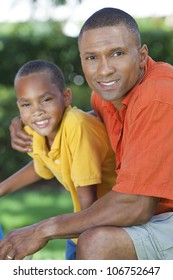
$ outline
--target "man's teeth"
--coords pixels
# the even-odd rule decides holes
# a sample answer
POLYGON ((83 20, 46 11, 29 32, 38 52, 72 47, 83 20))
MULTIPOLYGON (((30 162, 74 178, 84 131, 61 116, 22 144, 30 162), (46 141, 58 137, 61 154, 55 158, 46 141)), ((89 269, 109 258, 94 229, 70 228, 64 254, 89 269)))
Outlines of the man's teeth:
POLYGON ((38 121, 35 123, 39 125, 43 125, 49 122, 48 121, 48 120, 44 120, 42 121, 38 121))
POLYGON ((116 81, 111 81, 113 82, 102 82, 102 84, 106 86, 110 86, 114 84, 115 84, 116 81))

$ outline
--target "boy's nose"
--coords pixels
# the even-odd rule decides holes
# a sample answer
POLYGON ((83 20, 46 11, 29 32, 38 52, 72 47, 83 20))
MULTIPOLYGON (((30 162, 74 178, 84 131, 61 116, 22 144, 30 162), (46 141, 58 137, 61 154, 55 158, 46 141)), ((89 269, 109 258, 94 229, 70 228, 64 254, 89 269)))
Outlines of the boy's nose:
POLYGON ((33 114, 33 116, 37 117, 42 115, 43 113, 43 111, 41 110, 36 110, 33 114))

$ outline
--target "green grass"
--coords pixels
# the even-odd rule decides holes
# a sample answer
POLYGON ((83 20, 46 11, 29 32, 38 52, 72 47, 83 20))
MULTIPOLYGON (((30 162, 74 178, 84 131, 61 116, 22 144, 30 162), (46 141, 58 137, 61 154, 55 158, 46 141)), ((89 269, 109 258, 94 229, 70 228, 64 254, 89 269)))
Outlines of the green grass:
MULTIPOLYGON (((51 186, 51 184, 40 188, 41 187, 36 186, 29 188, 28 186, 25 190, 21 190, 14 193, 10 194, 4 197, 0 198, 0 222, 3 227, 4 235, 6 235, 10 230, 21 227, 33 224, 38 222, 41 220, 63 213, 68 213, 73 211, 71 199, 69 193, 61 187, 57 188, 51 186)), ((65 259, 65 240, 52 240, 41 250, 34 255, 33 259, 38 260, 52 260, 65 259)))

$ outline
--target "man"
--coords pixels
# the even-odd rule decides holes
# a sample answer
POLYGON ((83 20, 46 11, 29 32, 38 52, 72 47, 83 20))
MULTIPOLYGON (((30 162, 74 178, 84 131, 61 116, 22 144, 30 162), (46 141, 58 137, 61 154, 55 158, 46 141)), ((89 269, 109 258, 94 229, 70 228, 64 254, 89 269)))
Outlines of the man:
POLYGON ((148 55, 147 45, 141 45, 140 34, 136 23, 132 17, 123 11, 112 8, 104 8, 95 13, 84 23, 79 36, 79 48, 82 66, 87 82, 93 91, 92 104, 96 113, 105 124, 112 146, 115 152, 117 168, 117 182, 113 189, 87 209, 79 213, 62 215, 45 220, 32 226, 12 231, 0 244, 0 259, 20 259, 41 249, 50 239, 79 237, 77 247, 77 259, 173 259, 173 190, 172 186, 173 178, 173 121, 173 67, 165 63, 156 63, 148 55))

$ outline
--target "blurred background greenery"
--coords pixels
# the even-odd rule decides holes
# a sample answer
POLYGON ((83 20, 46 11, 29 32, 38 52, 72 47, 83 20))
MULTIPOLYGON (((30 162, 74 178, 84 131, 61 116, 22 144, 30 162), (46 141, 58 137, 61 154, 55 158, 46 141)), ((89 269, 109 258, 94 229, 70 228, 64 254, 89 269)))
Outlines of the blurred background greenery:
MULTIPOLYGON (((21 227, 26 226, 57 215, 63 213, 69 213, 73 211, 72 202, 68 192, 54 180, 50 180, 48 184, 45 184, 44 181, 36 185, 29 186, 25 189, 19 191, 13 194, 10 194, 0 199, 0 222, 3 227, 4 235, 8 233, 12 229, 21 227)), ((61 260, 65 259, 65 242, 67 241, 63 240, 55 240, 49 241, 45 248, 34 254, 33 259, 36 260, 40 260, 48 259, 52 260, 61 259, 61 260)))
MULTIPOLYGON (((12 150, 10 143, 9 126, 12 118, 18 114, 13 86, 13 81, 15 74, 22 64, 29 60, 38 59, 46 59, 58 64, 64 73, 67 86, 71 87, 73 92, 73 104, 86 111, 90 110, 90 90, 87 86, 82 72, 77 44, 77 38, 64 35, 62 30, 63 22, 54 21, 50 19, 45 22, 37 21, 33 19, 27 22, 17 23, 0 23, 0 59, 1 63, 0 72, 0 180, 3 180, 26 164, 31 159, 26 155, 12 150)), ((0 222, 3 226, 5 234, 14 228, 24 226, 61 213, 72 211, 72 204, 69 195, 56 180, 49 182, 43 181, 39 184, 27 187, 26 189, 7 196, 0 199, 0 222)), ((158 61, 165 61, 173 65, 173 27, 168 25, 165 17, 151 18, 136 19, 139 24, 142 36, 142 42, 147 44, 149 48, 149 53, 152 58, 158 61)), ((64 259, 64 252, 65 240, 52 241, 42 250, 33 257, 36 259, 64 259)), ((55 5, 64 3, 66 1, 53 1, 55 5)), ((33 4, 38 1, 34 0, 33 4)))

